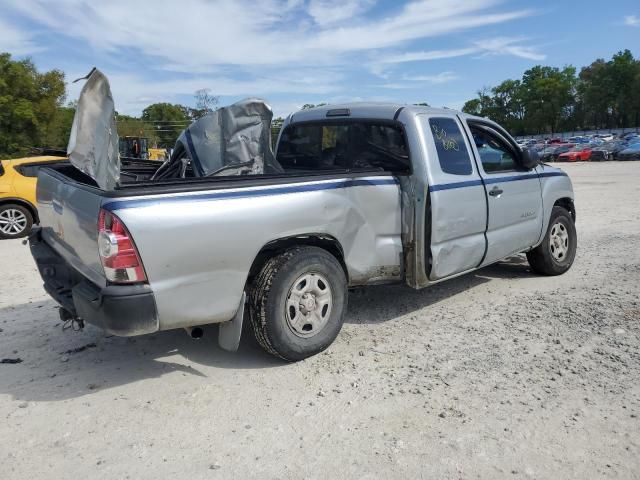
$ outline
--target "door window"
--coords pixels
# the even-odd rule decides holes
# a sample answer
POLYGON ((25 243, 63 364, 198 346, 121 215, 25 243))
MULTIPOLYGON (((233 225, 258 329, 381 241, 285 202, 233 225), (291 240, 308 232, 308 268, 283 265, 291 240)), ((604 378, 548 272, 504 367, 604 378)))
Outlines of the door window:
POLYGON ((468 175, 473 172, 470 157, 461 131, 456 121, 452 118, 430 118, 429 123, 435 144, 441 169, 445 173, 457 175, 468 175))
POLYGON ((470 126, 474 141, 479 154, 483 168, 486 173, 495 173, 516 170, 517 164, 513 150, 501 139, 496 135, 493 134, 487 129, 470 126))

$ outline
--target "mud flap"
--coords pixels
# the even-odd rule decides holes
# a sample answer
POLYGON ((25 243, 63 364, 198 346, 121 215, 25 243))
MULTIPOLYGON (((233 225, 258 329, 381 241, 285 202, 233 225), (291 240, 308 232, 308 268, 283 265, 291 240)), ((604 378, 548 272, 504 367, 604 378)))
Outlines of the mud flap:
POLYGON ((234 317, 230 321, 219 324, 219 336, 218 340, 221 348, 228 351, 234 352, 238 349, 241 336, 245 307, 246 293, 243 293, 239 307, 234 317))

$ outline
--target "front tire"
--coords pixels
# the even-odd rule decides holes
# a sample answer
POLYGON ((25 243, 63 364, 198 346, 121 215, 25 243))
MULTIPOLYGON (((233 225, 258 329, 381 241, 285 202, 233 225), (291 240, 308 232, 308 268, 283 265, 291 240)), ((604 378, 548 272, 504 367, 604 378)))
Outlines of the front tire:
POLYGON ((527 253, 527 259, 532 269, 537 273, 551 276, 560 275, 568 271, 574 262, 577 246, 577 234, 572 216, 567 210, 561 207, 554 206, 551 215, 548 228, 542 242, 539 246, 527 253))
POLYGON ((0 206, 0 239, 12 239, 24 237, 29 233, 33 224, 33 216, 29 210, 21 205, 13 204, 8 204, 0 206))
POLYGON ((289 361, 298 361, 322 352, 334 341, 342 327, 347 304, 347 281, 345 273, 341 265, 335 257, 325 250, 315 247, 297 247, 288 250, 268 260, 249 289, 249 309, 251 321, 255 336, 258 342, 267 352, 289 361))

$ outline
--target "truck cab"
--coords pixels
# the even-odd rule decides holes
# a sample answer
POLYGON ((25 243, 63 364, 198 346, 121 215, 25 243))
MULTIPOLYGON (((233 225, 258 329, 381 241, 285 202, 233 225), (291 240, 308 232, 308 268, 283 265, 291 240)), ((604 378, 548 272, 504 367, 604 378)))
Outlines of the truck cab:
POLYGON ((366 103, 331 106, 297 112, 286 119, 276 149, 276 157, 281 163, 289 153, 291 138, 298 132, 321 132, 316 148, 321 158, 330 158, 333 149, 340 149, 340 139, 351 144, 358 143, 356 157, 367 149, 384 148, 406 155, 406 163, 389 161, 365 165, 390 173, 399 184, 403 257, 402 268, 404 282, 415 288, 421 288, 493 263, 514 254, 531 250, 541 242, 546 231, 551 210, 556 205, 562 205, 575 217, 571 182, 563 171, 531 160, 531 152, 522 149, 502 127, 492 121, 450 110, 427 107, 366 103), (384 128, 397 134, 376 137, 365 129, 384 128))

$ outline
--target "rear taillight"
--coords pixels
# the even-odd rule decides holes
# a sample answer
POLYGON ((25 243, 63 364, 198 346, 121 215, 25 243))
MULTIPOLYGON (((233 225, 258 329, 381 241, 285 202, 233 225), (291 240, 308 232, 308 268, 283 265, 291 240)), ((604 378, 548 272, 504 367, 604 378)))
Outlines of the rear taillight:
POLYGON ((146 282, 147 278, 140 258, 132 238, 121 220, 111 212, 104 210, 100 210, 98 226, 99 230, 98 241, 99 253, 106 278, 112 283, 131 283, 146 282))

